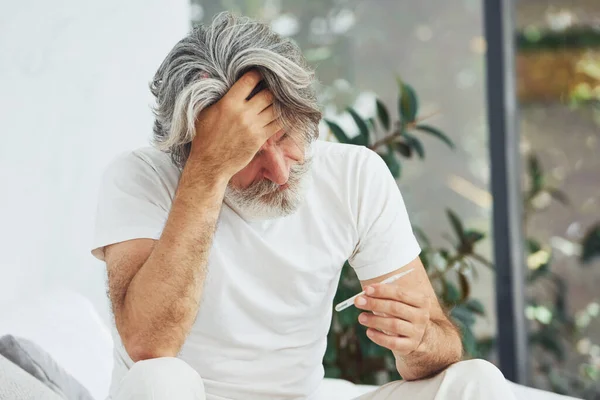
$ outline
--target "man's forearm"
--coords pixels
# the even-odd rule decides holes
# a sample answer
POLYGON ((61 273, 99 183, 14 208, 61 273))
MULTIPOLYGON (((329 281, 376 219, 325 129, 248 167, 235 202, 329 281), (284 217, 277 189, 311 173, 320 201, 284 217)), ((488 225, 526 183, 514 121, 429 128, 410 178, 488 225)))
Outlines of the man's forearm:
POLYGON ((418 348, 412 353, 403 357, 396 355, 396 366, 401 376, 407 380, 416 380, 426 378, 435 374, 443 370, 450 365, 459 361, 462 357, 462 344, 460 335, 456 328, 451 322, 446 319, 439 319, 435 320, 430 320, 422 341, 418 348))
POLYGON ((190 160, 183 171, 170 213, 161 236, 148 259, 133 278, 126 293, 121 314, 126 321, 122 326, 127 327, 131 332, 120 332, 124 339, 128 338, 130 343, 124 343, 129 353, 140 359, 176 355, 185 341, 197 314, 207 271, 207 263, 227 181, 219 176, 212 176, 204 172, 190 160))

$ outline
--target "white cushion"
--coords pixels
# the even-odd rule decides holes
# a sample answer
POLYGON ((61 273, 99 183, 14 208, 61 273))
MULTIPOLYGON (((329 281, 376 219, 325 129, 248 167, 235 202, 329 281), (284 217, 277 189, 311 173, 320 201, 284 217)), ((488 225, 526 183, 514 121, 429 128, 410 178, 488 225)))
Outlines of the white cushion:
POLYGON ((38 344, 61 366, 84 386, 96 400, 104 400, 108 395, 113 363, 113 342, 108 328, 104 325, 90 301, 80 294, 66 290, 55 290, 41 294, 33 299, 23 299, 11 307, 0 310, 0 336, 10 334, 28 339, 38 344))
POLYGON ((27 372, 0 355, 0 399, 38 400, 62 400, 60 396, 27 372))

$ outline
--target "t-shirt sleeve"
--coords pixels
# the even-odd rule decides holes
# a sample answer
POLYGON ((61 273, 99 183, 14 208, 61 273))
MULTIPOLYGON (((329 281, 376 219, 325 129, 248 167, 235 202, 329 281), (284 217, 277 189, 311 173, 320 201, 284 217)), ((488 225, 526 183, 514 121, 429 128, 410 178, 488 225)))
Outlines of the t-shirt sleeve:
POLYGON ((380 156, 373 151, 365 149, 365 156, 357 181, 357 201, 355 207, 355 214, 358 236, 358 243, 349 261, 361 281, 372 279, 392 272, 406 265, 419 256, 421 249, 414 235, 402 195, 393 176, 380 156))
POLYGON ((97 259, 104 260, 104 248, 109 245, 129 240, 142 238, 159 239, 168 216, 170 200, 170 196, 165 183, 156 169, 149 161, 132 152, 120 156, 113 160, 104 172, 100 186, 97 205, 92 253, 97 259))

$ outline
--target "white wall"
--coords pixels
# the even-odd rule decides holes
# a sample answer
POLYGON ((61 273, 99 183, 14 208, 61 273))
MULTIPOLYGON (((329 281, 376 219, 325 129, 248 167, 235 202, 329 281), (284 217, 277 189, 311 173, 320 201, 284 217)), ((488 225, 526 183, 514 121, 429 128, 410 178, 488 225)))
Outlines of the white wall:
POLYGON ((105 299, 105 275, 103 264, 93 259, 89 251, 91 241, 98 182, 104 166, 117 153, 147 143, 151 135, 152 115, 149 107, 153 100, 147 86, 159 64, 170 49, 189 29, 189 0, 61 0, 57 1, 27 0, 12 1, 2 0, 0 18, 0 306, 5 307, 18 298, 56 287, 72 288, 92 299, 104 318, 108 318, 105 299))

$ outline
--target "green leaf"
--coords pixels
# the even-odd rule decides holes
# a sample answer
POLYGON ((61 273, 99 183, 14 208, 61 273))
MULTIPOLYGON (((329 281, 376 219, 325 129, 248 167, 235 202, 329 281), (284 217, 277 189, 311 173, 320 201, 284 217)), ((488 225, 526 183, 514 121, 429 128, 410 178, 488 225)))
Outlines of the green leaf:
POLYGON ((468 230, 464 232, 464 235, 465 241, 472 244, 477 242, 485 238, 485 234, 482 232, 474 230, 468 230))
POLYGON ((413 232, 418 240, 420 242, 423 247, 427 248, 431 247, 431 243, 428 237, 422 229, 418 227, 414 226, 413 227, 413 232))
POLYGON ((596 381, 600 380, 600 368, 597 367, 593 365, 588 364, 584 364, 583 367, 583 373, 590 379, 594 381, 596 381))
POLYGON ((492 337, 487 337, 477 341, 478 357, 481 358, 485 359, 489 359, 490 352, 493 350, 496 344, 496 339, 492 337))
POLYGON ((347 259, 342 267, 342 275, 345 277, 356 277, 356 272, 355 274, 354 270, 347 259))
POLYGON ((378 345, 366 336, 366 332, 367 328, 360 324, 356 324, 356 334, 360 347, 361 353, 368 357, 380 357, 384 356, 389 350, 378 345))
POLYGON ((473 312, 462 305, 457 305, 452 309, 450 313, 451 317, 458 321, 466 326, 471 326, 476 322, 476 318, 473 312))
MULTIPOLYGON (((430 249, 426 247, 421 244, 423 248, 423 250, 420 256, 422 262, 424 267, 425 271, 429 274, 431 268, 431 264, 430 260, 431 256, 429 255, 430 251, 430 249)), ((432 280, 435 279, 434 277, 432 280)))
POLYGON ((374 132, 376 129, 375 124, 375 120, 372 116, 371 118, 366 119, 366 123, 368 124, 369 130, 370 132, 374 132))
POLYGON ((569 315, 566 302, 567 286, 565 280, 559 276, 553 274, 552 278, 556 286, 555 310, 554 315, 560 322, 564 324, 569 325, 574 322, 573 318, 569 315))
POLYGON ((548 376, 551 386, 552 392, 562 395, 569 395, 573 394, 573 390, 570 385, 568 377, 564 374, 559 372, 555 370, 550 371, 548 376))
POLYGON ((358 317, 361 311, 353 306, 352 306, 347 309, 339 313, 338 313, 340 325, 344 328, 349 327, 354 325, 357 323, 358 317))
POLYGON ((350 287, 350 285, 346 285, 340 284, 338 287, 338 289, 334 298, 334 303, 336 304, 356 294, 353 287, 350 287))
POLYGON ((550 271, 549 264, 550 263, 546 263, 541 265, 537 268, 531 271, 528 276, 527 279, 528 283, 532 283, 536 281, 538 278, 546 276, 550 271))
POLYGON ((461 289, 461 300, 463 301, 469 297, 470 295, 470 282, 465 273, 459 272, 459 281, 461 289))
POLYGON ((369 137, 369 128, 367 124, 364 119, 357 114, 355 110, 348 106, 347 110, 350 114, 358 127, 360 132, 359 136, 354 138, 354 142, 357 144, 366 146, 369 145, 370 140, 369 137))
POLYGON ((471 328, 461 323, 458 324, 458 325, 461 332, 463 347, 466 354, 471 357, 478 357, 478 352, 477 341, 473 332, 471 328))
POLYGON ((444 278, 443 283, 444 284, 442 297, 446 305, 452 306, 460 301, 461 296, 459 291, 456 285, 445 279, 444 278))
POLYGON ((324 119, 325 122, 336 138, 340 143, 351 143, 351 141, 339 125, 330 120, 324 119))
POLYGON ((389 169, 392 175, 396 179, 400 178, 401 171, 401 166, 396 157, 393 151, 388 148, 388 153, 378 153, 384 161, 389 169))
POLYGON ((546 190, 551 197, 555 200, 566 206, 570 204, 569 200, 566 194, 560 190, 555 188, 547 188, 546 190))
POLYGON ((468 357, 473 358, 478 356, 478 344, 474 334, 469 324, 465 324, 465 322, 457 318, 453 318, 455 322, 461 333, 461 337, 464 351, 468 357))
POLYGON ((414 122, 416 118, 418 111, 418 99, 414 90, 411 86, 399 80, 400 95, 399 104, 399 111, 402 118, 404 124, 414 122))
POLYGON ((411 158, 412 154, 412 149, 410 145, 406 143, 402 142, 397 142, 393 144, 393 148, 399 153, 403 156, 407 158, 411 158))
POLYGON ((408 145, 415 150, 421 159, 424 159, 425 155, 424 150, 424 148, 421 141, 417 138, 409 133, 403 132, 402 135, 405 138, 408 145))
MULTIPOLYGON (((550 271, 550 264, 551 258, 544 264, 540 265, 535 269, 529 270, 527 278, 528 283, 532 283, 538 279, 538 278, 546 276, 550 271)), ((528 251, 527 255, 529 256, 542 250, 542 245, 537 240, 530 238, 526 238, 526 246, 528 251)))
POLYGON ((450 254, 448 250, 444 249, 440 249, 439 252, 439 253, 442 257, 444 260, 448 261, 450 254))
POLYGON ((341 371, 339 367, 335 366, 325 366, 324 369, 325 373, 325 377, 330 378, 334 378, 338 379, 341 378, 341 371))
POLYGON ((581 262, 585 264, 589 263, 595 258, 600 256, 600 222, 590 228, 585 235, 582 244, 581 262))
POLYGON ((471 311, 479 315, 484 316, 485 314, 485 310, 483 304, 477 299, 470 298, 464 305, 465 307, 471 311))
POLYGON ((447 138, 449 137, 443 133, 438 129, 428 125, 424 124, 420 124, 416 126, 416 129, 430 134, 438 138, 447 144, 450 148, 454 149, 455 146, 451 139, 447 138))
POLYGON ((536 156, 531 155, 528 160, 528 170, 531 181, 531 185, 530 196, 532 197, 541 191, 544 185, 544 179, 542 171, 538 160, 536 156))
POLYGON ((377 113, 379 120, 386 131, 390 131, 390 121, 389 114, 387 108, 380 99, 376 99, 376 105, 377 113))
POLYGON ((361 352, 368 357, 378 358, 384 356, 387 352, 387 350, 373 342, 365 335, 364 337, 366 342, 369 342, 363 344, 361 340, 361 352))
POLYGON ((542 246, 541 245, 537 240, 530 238, 529 237, 526 241, 527 246, 529 253, 530 254, 534 253, 540 250, 541 250, 542 246))
POLYGON ((347 262, 346 262, 342 269, 340 280, 337 290, 334 297, 333 303, 336 304, 347 299, 357 293, 357 291, 360 287, 360 283, 356 277, 354 272, 347 262))
POLYGON ((334 364, 337 358, 337 349, 335 345, 335 343, 334 342, 332 346, 328 344, 324 355, 323 362, 326 364, 334 364))
POLYGON ((462 223, 458 217, 452 210, 446 208, 446 212, 455 233, 462 243, 465 239, 465 232, 462 223))
POLYGON ((554 355, 555 359, 559 361, 564 361, 565 357, 565 352, 563 344, 560 341, 560 334, 553 329, 544 329, 537 332, 530 334, 529 339, 530 345, 537 345, 546 351, 554 355))

